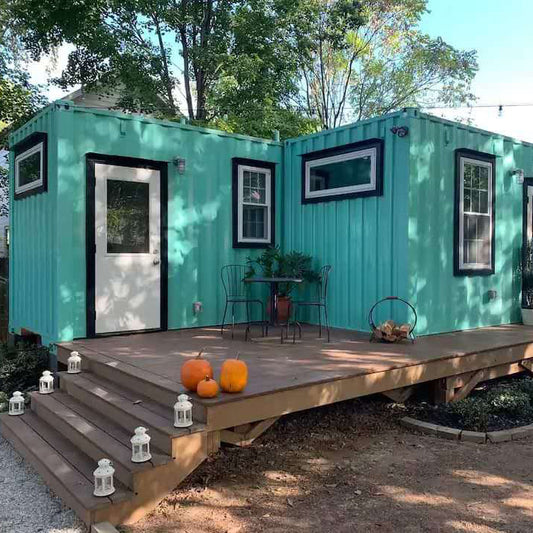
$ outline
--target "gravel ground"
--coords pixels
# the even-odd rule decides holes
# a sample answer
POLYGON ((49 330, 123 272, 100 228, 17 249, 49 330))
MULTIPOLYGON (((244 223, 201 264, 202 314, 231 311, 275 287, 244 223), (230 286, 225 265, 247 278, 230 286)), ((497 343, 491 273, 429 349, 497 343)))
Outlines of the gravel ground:
POLYGON ((0 533, 86 533, 86 528, 73 511, 63 506, 61 500, 51 493, 39 475, 16 453, 11 445, 0 436, 0 533))

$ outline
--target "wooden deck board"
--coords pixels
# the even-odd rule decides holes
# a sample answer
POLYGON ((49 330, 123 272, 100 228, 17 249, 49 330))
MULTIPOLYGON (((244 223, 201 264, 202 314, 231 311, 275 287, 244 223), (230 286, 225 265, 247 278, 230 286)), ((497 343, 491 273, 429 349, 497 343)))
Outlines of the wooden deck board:
MULTIPOLYGON (((291 341, 280 345, 278 335, 265 338, 257 337, 251 342, 244 342, 242 330, 237 332, 233 341, 227 332, 223 339, 216 327, 78 340, 62 345, 67 349, 90 350, 128 366, 140 369, 144 378, 149 377, 161 386, 174 388, 180 380, 180 369, 183 362, 203 349, 204 355, 212 364, 217 375, 224 359, 240 354, 240 358, 248 363, 249 371, 249 382, 245 391, 238 395, 222 394, 214 400, 200 400, 210 406, 290 389, 416 366, 421 367, 442 361, 449 367, 457 368, 457 373, 469 370, 461 368, 463 357, 466 362, 469 355, 495 352, 500 349, 521 345, 523 358, 533 357, 533 328, 520 325, 505 325, 418 338, 414 344, 407 342, 396 344, 370 343, 367 335, 347 330, 333 330, 330 344, 319 338, 315 327, 304 327, 303 339, 293 345, 291 341)), ((495 363, 488 360, 488 367, 495 363)))

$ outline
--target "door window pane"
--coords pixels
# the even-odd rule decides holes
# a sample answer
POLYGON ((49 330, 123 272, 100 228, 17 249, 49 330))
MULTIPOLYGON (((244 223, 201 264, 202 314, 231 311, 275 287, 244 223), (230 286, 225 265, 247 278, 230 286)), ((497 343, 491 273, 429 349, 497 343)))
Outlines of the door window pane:
POLYGON ((144 183, 109 179, 107 183, 107 253, 149 253, 149 183, 144 183))

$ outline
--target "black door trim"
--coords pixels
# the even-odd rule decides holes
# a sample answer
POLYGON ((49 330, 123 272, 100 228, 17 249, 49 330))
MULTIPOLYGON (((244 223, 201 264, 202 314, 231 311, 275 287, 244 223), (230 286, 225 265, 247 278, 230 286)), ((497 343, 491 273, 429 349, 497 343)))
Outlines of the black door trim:
POLYGON ((160 189, 161 213, 161 277, 160 300, 160 330, 164 331, 168 330, 168 163, 166 162, 136 158, 92 153, 87 153, 86 158, 86 337, 97 337, 95 329, 96 316, 95 305, 95 256, 96 252, 95 231, 95 164, 100 163, 127 167, 156 169, 160 171, 161 185, 160 189))

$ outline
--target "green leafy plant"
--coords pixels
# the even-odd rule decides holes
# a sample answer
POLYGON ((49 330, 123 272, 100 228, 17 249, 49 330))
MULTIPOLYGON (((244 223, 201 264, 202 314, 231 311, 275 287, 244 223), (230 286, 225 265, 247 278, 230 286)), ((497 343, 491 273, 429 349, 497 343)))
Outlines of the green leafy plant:
POLYGON ((525 246, 522 252, 522 260, 520 270, 522 281, 522 307, 529 309, 533 308, 533 242, 529 241, 525 246))
MULTIPOLYGON (((264 277, 282 277, 299 278, 309 283, 318 282, 320 279, 319 273, 313 268, 313 260, 312 256, 296 251, 292 251, 285 253, 280 250, 279 246, 266 248, 261 255, 255 258, 247 258, 248 268, 246 277, 252 277, 258 274, 258 270, 264 277)), ((293 289, 295 284, 281 283, 278 287, 278 295, 281 297, 288 297, 293 289)))
POLYGON ((43 371, 47 369, 49 358, 49 351, 47 348, 33 345, 22 344, 14 348, 10 348, 5 344, 0 345, 0 403, 4 403, 16 390, 20 391, 24 393, 33 390, 37 389, 39 379, 43 371))

